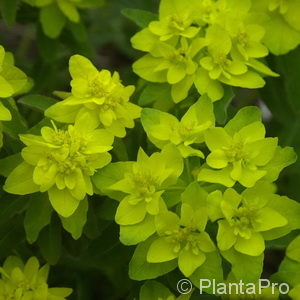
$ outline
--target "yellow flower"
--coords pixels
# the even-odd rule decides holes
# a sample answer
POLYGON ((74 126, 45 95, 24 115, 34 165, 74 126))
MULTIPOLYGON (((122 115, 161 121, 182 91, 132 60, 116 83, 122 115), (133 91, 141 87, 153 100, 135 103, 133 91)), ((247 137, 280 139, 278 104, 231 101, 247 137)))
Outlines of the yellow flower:
POLYGON ((74 123, 76 119, 82 115, 87 113, 91 119, 99 126, 106 129, 116 136, 123 138, 126 134, 125 128, 134 128, 134 119, 140 117, 140 107, 128 101, 134 90, 134 86, 129 86, 125 87, 120 80, 119 74, 116 71, 112 76, 109 70, 104 70, 98 71, 88 59, 79 55, 71 56, 70 63, 70 71, 72 78, 71 84, 72 88, 72 92, 65 100, 50 107, 45 113, 46 116, 60 122, 70 123, 74 123))

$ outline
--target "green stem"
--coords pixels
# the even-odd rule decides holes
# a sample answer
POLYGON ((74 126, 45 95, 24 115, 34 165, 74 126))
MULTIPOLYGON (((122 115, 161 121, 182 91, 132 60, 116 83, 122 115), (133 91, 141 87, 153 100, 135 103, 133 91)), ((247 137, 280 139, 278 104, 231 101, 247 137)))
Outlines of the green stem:
POLYGON ((26 27, 21 39, 19 45, 18 44, 17 56, 21 58, 26 57, 27 52, 31 45, 32 41, 34 38, 34 28, 31 26, 27 26, 29 27, 26 27))
POLYGON ((187 173, 187 177, 189 181, 189 182, 193 182, 194 181, 191 171, 189 160, 188 158, 185 158, 184 162, 186 171, 187 173))

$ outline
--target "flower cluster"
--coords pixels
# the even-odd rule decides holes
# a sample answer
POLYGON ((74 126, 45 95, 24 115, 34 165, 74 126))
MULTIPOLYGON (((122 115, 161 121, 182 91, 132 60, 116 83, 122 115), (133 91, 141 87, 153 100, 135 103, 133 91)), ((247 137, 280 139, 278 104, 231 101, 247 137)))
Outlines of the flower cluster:
POLYGON ((125 230, 122 238, 125 244, 135 244, 149 237, 155 230, 153 225, 155 217, 161 213, 167 211, 167 206, 163 197, 164 192, 176 184, 183 169, 183 161, 178 150, 172 145, 168 145, 159 153, 153 153, 150 157, 146 155, 144 151, 140 148, 136 162, 122 162, 112 163, 94 176, 93 180, 97 188, 104 193, 108 192, 111 197, 116 198, 108 191, 117 191, 121 193, 121 196, 118 195, 117 199, 122 198, 118 207, 115 218, 117 223, 121 225, 121 230, 125 230), (104 174, 112 174, 110 173, 119 174, 111 184, 103 179, 104 174), (142 236, 132 235, 131 228, 146 228, 150 229, 142 231, 142 236))
POLYGON ((213 103, 207 98, 203 97, 193 105, 192 104, 180 121, 173 115, 158 110, 147 108, 142 111, 141 119, 144 129, 147 134, 149 140, 157 147, 161 149, 168 144, 174 144, 180 152, 182 157, 197 156, 204 158, 204 155, 201 150, 194 148, 190 145, 204 143, 204 133, 209 127, 213 127, 215 124, 215 116, 213 110, 213 103))
POLYGON ((102 128, 104 128, 111 132, 114 136, 123 137, 126 135, 125 128, 134 128, 134 120, 140 116, 140 107, 128 101, 134 90, 134 86, 123 86, 116 71, 112 76, 109 70, 104 70, 98 71, 88 59, 79 55, 73 55, 70 60, 70 71, 72 78, 71 84, 72 88, 72 92, 67 95, 66 99, 47 109, 45 113, 46 116, 60 122, 69 123, 74 123, 77 118, 84 114, 88 114, 92 121, 102 128))
POLYGON ((223 84, 233 86, 248 88, 259 88, 265 85, 262 75, 278 76, 258 59, 267 56, 268 50, 262 42, 265 32, 264 27, 257 23, 251 10, 251 1, 220 0, 194 1, 187 2, 180 0, 161 0, 159 14, 159 20, 150 22, 148 27, 136 34, 132 39, 132 44, 134 48, 148 53, 134 63, 133 68, 136 74, 149 81, 160 83, 166 82, 172 86, 171 93, 175 103, 185 99, 193 83, 201 95, 207 94, 214 101, 221 99, 224 94, 223 84))
MULTIPOLYGON (((0 79, 1 83, 0 98, 7 98, 26 92, 29 88, 31 83, 30 79, 26 75, 26 74, 14 65, 14 57, 12 53, 6 52, 4 48, 0 45, 0 79)), ((2 103, 1 106, 2 108, 2 103)))
POLYGON ((136 162, 121 162, 113 163, 100 170, 93 177, 93 181, 99 192, 119 201, 115 219, 120 226, 120 241, 126 245, 138 245, 130 265, 131 278, 139 280, 155 278, 178 267, 185 276, 196 280, 200 279, 195 274, 206 268, 214 268, 222 273, 222 266, 210 265, 220 260, 220 254, 233 265, 232 273, 238 264, 245 260, 255 260, 256 264, 261 265, 266 240, 273 240, 285 235, 295 228, 299 228, 299 224, 288 223, 292 215, 296 216, 300 206, 296 201, 275 194, 276 189, 272 182, 276 180, 281 170, 295 161, 296 157, 294 152, 290 147, 280 148, 277 138, 265 137, 265 131, 259 110, 255 107, 244 107, 223 127, 216 127, 211 100, 203 95, 196 103, 192 105, 180 121, 170 114, 147 108, 143 109, 141 116, 142 123, 150 141, 161 150, 149 156, 140 148, 136 162), (145 274, 139 274, 142 263, 145 274), (200 159, 206 159, 206 163, 199 165, 200 159), (162 267, 157 271, 158 266, 162 267))
POLYGON ((182 197, 181 214, 180 218, 174 213, 169 211, 158 216, 155 221, 156 230, 158 235, 151 244, 147 254, 147 261, 151 263, 158 263, 178 259, 178 266, 181 271, 187 278, 189 276, 206 261, 206 253, 214 252, 216 248, 210 237, 205 231, 207 220, 206 202, 207 194, 195 184, 186 189, 184 196, 182 197), (198 199, 193 198, 198 194, 198 199))
POLYGON ((59 36, 63 28, 68 21, 75 23, 78 23, 80 20, 80 15, 77 9, 96 7, 100 6, 105 2, 102 0, 21 0, 24 2, 32 6, 40 8, 40 20, 43 27, 44 33, 51 38, 55 38, 59 36))
MULTIPOLYGON (((94 195, 94 187, 91 179, 97 171, 110 163, 112 158, 109 151, 113 149, 114 136, 124 137, 126 133, 125 128, 134 128, 134 121, 140 114, 140 107, 129 102, 129 97, 135 91, 133 86, 123 87, 117 72, 112 75, 108 70, 98 71, 89 60, 76 54, 70 58, 70 70, 72 78, 72 93, 58 93, 66 95, 66 99, 51 106, 45 111, 45 115, 53 120, 46 119, 41 125, 34 129, 34 133, 41 132, 35 136, 31 133, 20 135, 20 140, 26 145, 21 152, 22 162, 13 168, 8 176, 4 185, 4 190, 10 194, 25 195, 39 192, 43 193, 47 192, 52 208, 58 213, 64 227, 75 238, 79 238, 85 225, 88 206, 87 195, 94 195), (53 119, 66 124, 59 125, 54 123, 53 119)), ((119 213, 122 221, 122 215, 135 204, 139 207, 135 217, 140 218, 142 214, 158 212, 160 205, 160 188, 152 194, 154 198, 144 199, 143 195, 148 191, 141 190, 137 192, 142 197, 128 201, 128 207, 123 206, 119 213), (140 211, 141 203, 150 203, 143 207, 144 211, 140 211)), ((137 180, 143 181, 143 176, 144 169, 137 166, 134 169, 136 178, 129 178, 125 188, 135 190, 137 180)), ((166 166, 165 174, 158 178, 154 178, 158 186, 163 185, 170 176, 169 172, 174 166, 166 166)), ((160 164, 164 163, 167 154, 161 158, 160 164)), ((157 163, 151 160, 149 168, 157 163)), ((141 160, 145 160, 144 154, 140 153, 141 160)), ((180 176, 180 172, 175 173, 175 177, 180 176)), ((121 181, 118 188, 122 190, 121 181)))
POLYGON ((221 251, 230 250, 233 246, 236 251, 245 254, 255 256, 261 255, 265 248, 264 237, 264 232, 287 225, 288 220, 272 207, 272 203, 277 196, 272 192, 272 186, 270 189, 266 183, 260 183, 254 187, 244 190, 241 195, 231 188, 227 189, 223 194, 219 190, 211 193, 208 199, 210 207, 210 216, 212 221, 218 220, 218 231, 217 238, 218 246, 221 251))
POLYGON ((48 191, 49 199, 54 209, 63 217, 69 217, 75 212, 81 200, 85 198, 86 194, 93 195, 93 187, 90 178, 96 170, 108 164, 111 159, 111 155, 107 152, 112 149, 113 137, 110 133, 102 129, 96 129, 90 121, 88 116, 84 116, 73 125, 69 125, 65 130, 57 129, 53 122, 53 128, 47 127, 42 127, 41 132, 41 136, 27 134, 19 136, 26 146, 22 151, 23 162, 13 170, 7 179, 4 188, 7 192, 21 195, 33 193, 38 191, 43 192, 48 191))
POLYGON ((259 180, 268 176, 268 172, 280 148, 278 142, 277 138, 265 138, 265 128, 261 120, 260 114, 256 108, 247 107, 240 110, 231 121, 226 124, 224 128, 219 127, 209 128, 205 133, 205 143, 211 152, 206 159, 206 163, 201 168, 198 175, 198 180, 203 181, 219 183, 229 187, 233 186, 237 182, 246 187, 252 187, 259 180), (247 119, 247 116, 253 115, 247 119))
MULTIPOLYGON (((0 98, 8 98, 20 94, 29 90, 31 85, 31 81, 26 75, 26 74, 14 65, 14 58, 12 53, 6 52, 4 48, 0 44, 0 79, 1 85, 0 94, 0 98)), ((0 121, 10 121, 12 117, 10 112, 0 101, 0 121)), ((2 133, 1 129, 0 136, 0 147, 2 147, 3 140, 2 133)), ((0 122, 0 129, 2 126, 0 122)))
POLYGON ((300 0, 252 0, 253 5, 251 10, 256 14, 263 14, 262 18, 260 18, 260 22, 264 27, 266 31, 263 41, 272 53, 279 55, 284 54, 297 47, 300 43, 300 0))
POLYGON ((72 293, 72 289, 66 288, 49 288, 47 282, 49 270, 49 265, 46 265, 40 268, 37 258, 32 257, 24 264, 20 258, 15 256, 11 256, 6 259, 2 268, 0 268, 0 300, 16 299, 25 300, 35 300, 39 299, 48 300, 64 300, 72 293))
MULTIPOLYGON (((264 76, 278 76, 263 61, 270 51, 276 54, 285 53, 300 44, 300 0, 161 0, 158 16, 138 10, 128 10, 132 14, 142 15, 141 25, 148 24, 131 39, 133 47, 147 53, 133 64, 134 72, 149 83, 142 81, 135 95, 135 86, 124 84, 118 73, 103 69, 99 71, 88 58, 78 55, 71 56, 69 63, 71 79, 69 92, 54 92, 62 101, 49 98, 34 106, 44 112, 43 119, 29 130, 12 99, 0 101, 0 122, 17 118, 20 125, 8 139, 13 155, 1 159, 2 175, 6 177, 3 191, 15 195, 29 195, 22 206, 5 200, 1 216, 19 220, 25 212, 24 227, 28 243, 37 242, 40 252, 52 264, 59 260, 60 242, 57 253, 51 253, 56 247, 53 235, 60 239, 60 225, 76 239, 86 235, 80 244, 64 244, 71 252, 64 256, 69 264, 73 262, 81 269, 81 262, 74 259, 79 245, 78 257, 90 266, 95 256, 87 259, 98 245, 98 240, 87 245, 86 240, 100 237, 108 219, 117 223, 112 225, 120 229, 120 242, 135 249, 129 264, 129 277, 134 280, 149 280, 140 288, 140 300, 189 300, 193 292, 177 297, 160 283, 152 280, 176 270, 198 288, 200 278, 212 279, 220 284, 238 281, 253 282, 254 291, 262 275, 265 250, 279 242, 287 243, 287 234, 300 229, 300 203, 279 194, 275 184, 282 170, 296 161, 296 155, 292 147, 280 147, 278 139, 267 135, 260 110, 254 105, 238 109, 232 105, 229 110, 233 87, 255 89, 265 86, 264 76), (141 92, 141 102, 160 100, 175 108, 168 113, 154 108, 141 108, 129 100, 141 92), (128 148, 121 138, 126 138, 126 130, 134 128, 136 118, 141 123, 139 134, 127 136, 128 148), (101 204, 93 203, 93 210, 88 210, 90 195, 99 194, 94 199, 101 204), (110 216, 101 224, 99 219, 109 212, 110 216), (52 218, 53 210, 58 214, 52 218)), ((25 265, 18 257, 8 257, 0 269, 0 300, 65 300, 73 291, 63 288, 49 288, 47 282, 49 266, 40 267, 38 260, 32 256, 25 265)), ((74 35, 80 18, 79 9, 100 6, 104 0, 20 0, 40 9, 40 19, 44 32, 51 38, 57 38, 66 24, 74 35)), ((24 92, 31 86, 31 80, 14 65, 14 57, 0 46, 0 98, 9 98, 24 92)), ((284 279, 291 270, 300 269, 300 237, 296 237, 289 245, 284 259, 275 278, 284 279)), ((300 278, 292 273, 289 282, 293 289, 289 296, 299 300, 300 278)), ((252 299, 279 299, 278 291, 273 295, 266 288, 262 294, 252 299)), ((29 105, 41 96, 31 95, 17 102, 29 105)), ((242 295, 232 294, 221 299, 244 299, 242 295)), ((2 11, 10 17, 9 4, 4 5, 2 11)), ((96 269, 107 272, 106 265, 96 265, 96 269)), ((106 258, 111 252, 104 251, 97 259, 106 258)), ((22 243, 15 251, 27 249, 22 243)), ((118 252, 114 242, 109 247, 118 252)), ((209 287, 207 293, 214 293, 209 287)))

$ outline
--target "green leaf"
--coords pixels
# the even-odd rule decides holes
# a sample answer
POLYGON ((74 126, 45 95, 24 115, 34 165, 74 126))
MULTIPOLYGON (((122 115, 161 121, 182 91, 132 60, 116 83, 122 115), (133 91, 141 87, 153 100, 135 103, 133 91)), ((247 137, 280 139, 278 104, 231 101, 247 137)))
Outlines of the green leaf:
POLYGON ((289 245, 287 249, 286 254, 289 258, 294 260, 298 262, 300 262, 300 236, 299 236, 293 240, 289 245))
POLYGON ((157 103, 162 102, 166 103, 170 106, 174 105, 171 94, 171 88, 169 84, 161 83, 147 83, 146 87, 142 91, 138 100, 138 104, 142 106, 148 106, 153 103, 157 103))
POLYGON ((3 188, 3 189, 9 193, 15 194, 22 195, 30 194, 39 191, 39 186, 34 183, 33 180, 33 171, 34 167, 30 165, 25 162, 23 162, 15 168, 9 175, 7 179, 3 188))
POLYGON ((171 292, 163 285, 161 283, 154 281, 147 281, 142 287, 140 291, 140 295, 139 299, 141 300, 145 300, 164 299, 173 299, 173 298, 169 296, 172 296, 171 292))
POLYGON ((53 124, 52 124, 50 119, 46 118, 43 119, 39 122, 37 123, 26 132, 26 134, 40 135, 41 133, 42 126, 43 127, 51 127, 49 128, 53 127, 53 124))
POLYGON ((297 155, 292 147, 286 147, 282 148, 277 146, 274 156, 271 160, 264 168, 267 172, 267 175, 263 178, 265 179, 272 182, 277 180, 281 171, 286 167, 296 162, 297 158, 297 155))
POLYGON ((290 259, 287 257, 285 257, 281 264, 277 273, 272 276, 272 280, 275 280, 275 282, 284 282, 294 286, 300 283, 300 273, 299 271, 300 267, 300 263, 290 259))
POLYGON ((84 226, 86 223, 87 219, 88 203, 87 198, 83 198, 85 199, 81 200, 79 205, 75 212, 70 216, 71 217, 65 218, 60 216, 64 229, 71 233, 72 237, 76 240, 80 238, 82 234, 84 226))
MULTIPOLYGON (((200 284, 200 279, 203 279, 214 280, 215 278, 216 284, 222 282, 223 282, 223 276, 222 261, 221 257, 219 253, 215 251, 216 252, 206 253, 206 260, 203 265, 196 269, 196 271, 189 277, 192 282, 195 286, 199 288, 200 284)), ((205 289, 205 292, 210 293, 212 293, 213 288, 208 288, 210 289, 205 289)))
POLYGON ((282 81, 283 85, 283 90, 286 95, 285 104, 289 104, 295 113, 299 116, 300 114, 300 100, 299 102, 300 94, 300 89, 296 87, 300 79, 299 70, 298 66, 300 62, 300 56, 299 49, 295 49, 297 50, 292 51, 286 55, 277 57, 274 57, 278 70, 286 80, 282 81))
POLYGON ((174 207, 177 204, 181 201, 181 195, 185 188, 185 183, 180 181, 178 182, 182 185, 180 187, 178 183, 177 182, 176 188, 175 186, 173 191, 171 187, 170 190, 166 190, 163 194, 162 197, 168 208, 174 207))
POLYGON ((26 212, 24 222, 24 226, 28 242, 32 244, 36 241, 40 232, 44 227, 50 223, 51 217, 53 210, 46 193, 36 193, 31 196, 30 199, 29 205, 26 212))
POLYGON ((23 161, 22 157, 20 153, 18 153, 6 157, 2 159, 0 159, 0 175, 6 177, 23 161))
POLYGON ((278 55, 284 54, 295 48, 299 45, 300 39, 300 32, 289 25, 285 20, 282 14, 276 13, 271 15, 273 16, 269 20, 265 25, 266 31, 264 38, 264 42, 273 54, 278 55))
POLYGON ((269 207, 279 212, 282 216, 288 220, 288 224, 283 227, 277 228, 264 232, 263 231, 263 235, 266 240, 270 240, 279 238, 283 236, 296 229, 300 229, 300 203, 297 202, 285 196, 274 195, 269 203, 269 207))
POLYGON ((142 28, 143 28, 147 27, 150 22, 158 19, 158 17, 157 15, 147 11, 139 9, 135 9, 127 8, 121 11, 122 14, 126 17, 132 21, 137 25, 142 28))
POLYGON ((277 250, 285 250, 292 241, 295 238, 299 235, 299 231, 298 230, 294 230, 296 231, 293 231, 289 234, 277 239, 273 240, 266 241, 266 249, 277 250))
POLYGON ((6 194, 4 198, 2 194, 1 196, 0 207, 0 227, 4 224, 8 224, 11 219, 16 215, 22 213, 26 208, 28 202, 28 198, 26 197, 21 197, 13 195, 8 195, 6 194))
POLYGON ((10 219, 9 222, 8 222, 1 226, 0 231, 0 259, 2 260, 6 258, 10 255, 12 254, 12 249, 16 249, 20 243, 22 243, 25 239, 24 229, 23 226, 22 221, 23 217, 21 216, 14 216, 16 217, 10 219))
POLYGON ((232 270, 231 270, 235 277, 242 281, 246 283, 252 283, 258 281, 261 275, 263 268, 264 253, 258 256, 251 256, 243 254, 238 252, 233 249, 227 251, 221 252, 222 256, 232 265, 232 270))
POLYGON ((133 162, 118 162, 116 163, 112 163, 105 167, 99 170, 98 171, 92 178, 92 180, 94 184, 101 194, 107 195, 108 196, 113 199, 117 200, 121 200, 124 196, 125 195, 123 192, 113 191, 108 189, 110 186, 119 181, 123 178, 124 174, 125 173, 131 171, 133 162))
POLYGON ((244 127, 252 123, 261 121, 261 112, 258 107, 254 106, 248 106, 239 110, 233 118, 228 122, 224 128, 232 137, 236 131, 237 132, 243 128, 244 127))
POLYGON ((132 225, 120 226, 120 241, 125 245, 135 245, 143 241, 144 241, 155 232, 155 230, 154 217, 150 215, 147 215, 143 221, 137 224, 132 225))
POLYGON ((19 139, 19 134, 26 133, 28 127, 25 120, 19 111, 14 100, 12 99, 3 99, 1 100, 5 107, 8 108, 11 113, 13 119, 9 122, 3 122, 3 131, 14 139, 20 140, 19 139))
POLYGON ((66 22, 66 18, 63 14, 59 9, 57 5, 53 4, 41 8, 40 15, 40 21, 41 21, 44 33, 51 38, 57 38, 60 34, 66 22))
POLYGON ((230 104, 234 98, 235 96, 232 88, 227 86, 224 89, 224 95, 222 99, 214 103, 214 111, 216 119, 216 122, 222 125, 224 125, 226 122, 228 116, 227 111, 230 104))
POLYGON ((129 277, 134 280, 138 280, 138 281, 155 278, 165 274, 171 271, 177 267, 177 261, 173 260, 169 262, 163 263, 148 263, 146 258, 147 256, 148 250, 154 239, 150 237, 148 240, 138 245, 129 264, 129 277))
POLYGON ((60 215, 66 217, 70 217, 76 210, 80 203, 80 201, 71 194, 70 190, 66 188, 62 190, 58 189, 56 186, 52 186, 48 191, 48 194, 50 202, 55 211, 60 215))
POLYGON ((161 63, 161 58, 152 56, 151 54, 146 54, 133 63, 132 67, 134 72, 142 78, 148 81, 153 82, 163 83, 166 82, 167 71, 166 70, 156 71, 158 72, 153 72, 153 66, 161 63))
POLYGON ((52 105, 56 104, 58 102, 54 99, 46 96, 38 95, 26 95, 28 96, 21 97, 18 101, 18 103, 25 105, 32 109, 44 112, 44 111, 52 105))
POLYGON ((59 219, 54 215, 53 214, 51 221, 51 223, 47 227, 42 230, 39 237, 38 242, 39 247, 42 254, 49 264, 54 265, 57 263, 60 257, 62 248, 61 241, 61 227, 59 219))
POLYGON ((114 141, 113 148, 113 152, 116 156, 119 161, 127 161, 129 160, 127 151, 126 146, 126 145, 123 139, 119 138, 115 138, 114 141))
POLYGON ((159 110, 148 108, 143 108, 141 115, 141 122, 144 129, 149 139, 157 148, 162 149, 165 145, 170 143, 170 139, 174 133, 174 130, 176 130, 176 126, 178 126, 179 122, 175 116, 159 110))
POLYGON ((0 2, 1 14, 7 26, 11 26, 15 23, 17 8, 18 0, 1 0, 0 2))

